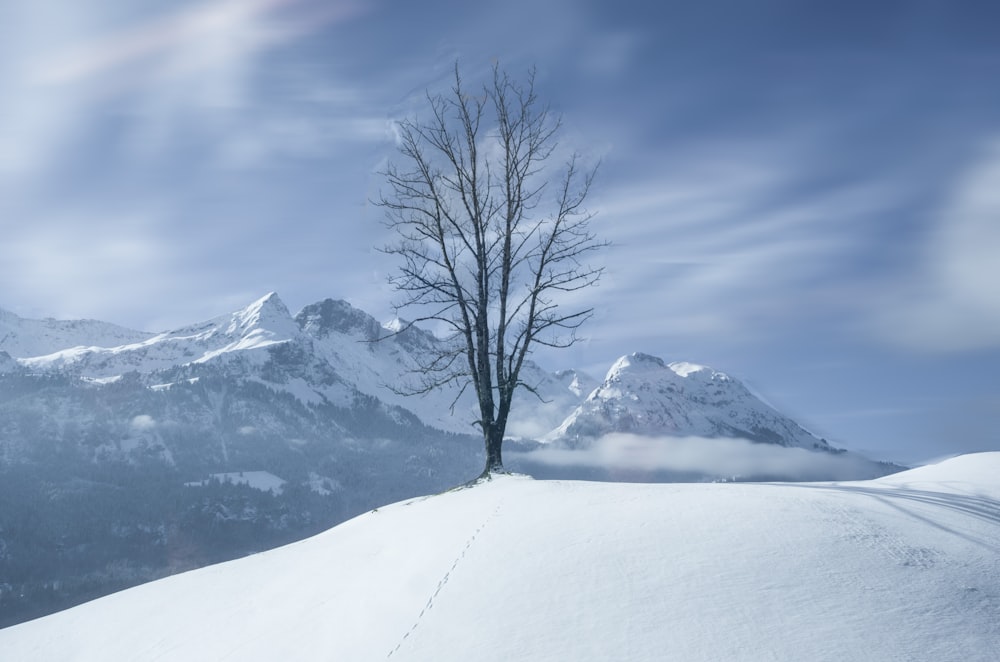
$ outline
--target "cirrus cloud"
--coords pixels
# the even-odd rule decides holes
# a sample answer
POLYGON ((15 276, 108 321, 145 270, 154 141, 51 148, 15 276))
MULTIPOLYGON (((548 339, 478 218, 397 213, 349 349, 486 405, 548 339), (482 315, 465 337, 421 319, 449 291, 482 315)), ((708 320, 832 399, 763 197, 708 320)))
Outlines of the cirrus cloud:
POLYGON ((957 178, 947 202, 935 215, 932 230, 925 236, 919 263, 905 278, 892 283, 878 300, 879 308, 874 314, 876 329, 883 337, 896 344, 918 350, 939 351, 962 351, 998 348, 1000 344, 1000 225, 1000 139, 995 139, 987 145, 980 160, 957 178))

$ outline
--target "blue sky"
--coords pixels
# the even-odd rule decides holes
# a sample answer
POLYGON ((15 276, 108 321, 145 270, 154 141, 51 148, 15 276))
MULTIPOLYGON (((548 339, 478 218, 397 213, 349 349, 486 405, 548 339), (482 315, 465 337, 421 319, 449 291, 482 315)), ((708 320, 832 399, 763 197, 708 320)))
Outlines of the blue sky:
POLYGON ((600 376, 616 357, 633 350, 704 363, 742 378, 780 408, 836 444, 910 463, 964 450, 1000 449, 1000 40, 1000 11, 987 2, 590 2, 579 0, 492 3, 287 0, 118 1, 14 0, 0 9, 0 306, 26 317, 98 318, 145 330, 162 330, 235 310, 274 289, 293 310, 326 297, 343 298, 382 319, 391 316, 390 261, 374 249, 386 242, 380 211, 367 203, 382 185, 378 171, 393 154, 392 121, 421 110, 424 90, 442 90, 457 59, 468 82, 475 82, 498 60, 515 76, 536 65, 539 92, 564 118, 563 143, 603 162, 591 199, 596 231, 611 241, 603 284, 585 294, 598 313, 585 330, 588 341, 538 360, 553 368, 577 365, 600 376))

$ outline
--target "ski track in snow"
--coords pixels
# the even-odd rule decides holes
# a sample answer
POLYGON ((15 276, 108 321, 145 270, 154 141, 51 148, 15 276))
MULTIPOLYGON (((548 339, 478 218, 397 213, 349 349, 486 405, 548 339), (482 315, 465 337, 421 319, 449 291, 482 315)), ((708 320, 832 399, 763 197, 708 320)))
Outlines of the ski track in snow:
POLYGON ((913 547, 898 537, 892 534, 872 519, 864 515, 860 509, 844 504, 831 501, 810 500, 811 505, 823 516, 824 520, 835 526, 841 537, 877 552, 885 554, 899 565, 924 568, 929 568, 934 565, 939 552, 933 549, 913 547))
POLYGON ((429 612, 438 596, 459 564, 464 558, 479 534, 500 511, 500 504, 495 509, 471 535, 449 569, 440 580, 433 592, 409 629, 402 637, 395 647, 386 655, 386 659, 391 658, 401 647, 410 636, 418 627, 425 614, 429 612))
MULTIPOLYGON (((1000 502, 989 497, 909 488, 902 486, 892 486, 888 488, 876 488, 857 485, 842 485, 830 484, 818 488, 823 490, 858 497, 868 497, 906 517, 912 518, 994 552, 1000 553, 1000 547, 967 532, 944 526, 941 522, 942 518, 934 516, 934 511, 940 508, 993 524, 1000 523, 1000 502)), ((812 505, 825 514, 833 523, 841 525, 850 537, 874 547, 881 547, 893 557, 907 565, 926 567, 933 565, 934 550, 909 547, 883 530, 873 521, 864 516, 859 508, 842 505, 833 500, 821 501, 811 500, 812 505)))

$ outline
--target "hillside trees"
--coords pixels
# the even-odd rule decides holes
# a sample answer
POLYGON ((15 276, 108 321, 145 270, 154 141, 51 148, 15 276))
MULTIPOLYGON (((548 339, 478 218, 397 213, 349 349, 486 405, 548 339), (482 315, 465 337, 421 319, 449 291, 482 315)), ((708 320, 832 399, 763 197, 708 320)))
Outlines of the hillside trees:
POLYGON ((390 282, 402 296, 396 307, 417 310, 413 323, 432 322, 445 329, 449 341, 423 358, 414 381, 399 390, 413 394, 452 385, 475 391, 486 454, 484 476, 503 471, 502 442, 516 389, 533 387, 519 378, 526 358, 536 346, 567 347, 577 341, 576 330, 592 315, 592 307, 564 307, 566 295, 596 284, 603 271, 586 260, 605 245, 591 231, 592 214, 583 207, 596 173, 576 152, 562 157, 556 140, 562 124, 536 96, 534 71, 521 83, 495 65, 492 80, 475 90, 466 90, 457 64, 449 93, 427 94, 428 112, 425 117, 402 119, 397 125, 399 159, 383 171, 386 187, 375 202, 384 210, 395 241, 383 249, 401 263, 390 282))

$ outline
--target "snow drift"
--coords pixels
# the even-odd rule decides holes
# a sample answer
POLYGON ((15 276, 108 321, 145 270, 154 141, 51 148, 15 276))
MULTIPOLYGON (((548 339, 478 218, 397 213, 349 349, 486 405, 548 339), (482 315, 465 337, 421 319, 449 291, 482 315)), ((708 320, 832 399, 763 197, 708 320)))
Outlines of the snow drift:
POLYGON ((794 484, 627 484, 543 481, 512 477, 380 508, 307 540, 261 554, 154 582, 54 615, 0 631, 0 658, 7 660, 345 660, 718 660, 723 659, 838 660, 994 660, 1000 637, 1000 453, 982 453, 866 482, 794 484))

